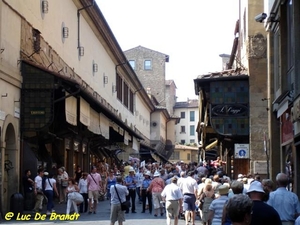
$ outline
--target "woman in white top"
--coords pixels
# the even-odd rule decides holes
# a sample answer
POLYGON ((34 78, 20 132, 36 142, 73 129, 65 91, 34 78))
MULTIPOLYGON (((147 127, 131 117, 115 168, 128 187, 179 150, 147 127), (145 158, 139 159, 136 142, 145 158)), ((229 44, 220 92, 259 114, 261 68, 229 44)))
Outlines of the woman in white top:
POLYGON ((79 192, 79 189, 77 185, 76 184, 75 180, 73 178, 69 178, 69 184, 67 188, 66 187, 66 192, 68 196, 67 206, 66 213, 67 214, 69 214, 70 213, 71 205, 73 205, 75 212, 78 213, 78 208, 76 202, 72 199, 70 199, 69 194, 73 193, 74 192, 79 192))
POLYGON ((83 174, 82 172, 82 176, 79 180, 79 184, 78 185, 79 189, 79 193, 83 196, 84 201, 80 204, 80 209, 79 211, 80 213, 87 212, 88 206, 88 198, 87 181, 87 175, 88 175, 85 171, 83 174), (84 212, 83 209, 83 204, 84 206, 84 212))
POLYGON ((53 179, 53 174, 49 174, 48 172, 44 172, 44 182, 45 194, 48 199, 47 206, 47 213, 45 214, 50 215, 52 211, 53 213, 54 211, 54 204, 53 202, 54 194, 55 192, 58 197, 58 191, 56 185, 56 181, 57 180, 53 179))

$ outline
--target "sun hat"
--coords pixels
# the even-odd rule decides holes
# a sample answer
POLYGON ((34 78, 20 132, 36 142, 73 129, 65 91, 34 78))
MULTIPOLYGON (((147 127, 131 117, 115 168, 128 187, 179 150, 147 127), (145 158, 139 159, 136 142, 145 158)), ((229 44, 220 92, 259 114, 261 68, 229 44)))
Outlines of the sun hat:
POLYGON ((238 174, 238 178, 243 178, 243 174, 238 174))
POLYGON ((157 171, 156 170, 153 176, 154 177, 159 177, 160 175, 161 174, 157 171))
POLYGON ((250 185, 249 189, 248 189, 247 193, 254 192, 266 193, 265 192, 263 189, 262 184, 258 181, 253 181, 250 185))
POLYGON ((146 171, 145 170, 144 175, 151 176, 151 172, 150 171, 146 171))
POLYGON ((135 172, 135 171, 132 166, 131 168, 130 166, 129 171, 130 172, 135 172))
POLYGON ((220 195, 223 195, 228 194, 229 190, 229 187, 226 185, 220 185, 218 189, 220 195))

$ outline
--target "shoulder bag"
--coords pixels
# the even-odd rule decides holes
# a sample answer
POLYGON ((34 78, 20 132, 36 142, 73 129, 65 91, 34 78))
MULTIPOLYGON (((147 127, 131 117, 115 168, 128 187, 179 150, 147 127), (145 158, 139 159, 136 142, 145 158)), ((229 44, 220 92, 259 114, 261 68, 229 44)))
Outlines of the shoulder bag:
POLYGON ((129 201, 121 202, 121 200, 118 193, 116 186, 117 185, 114 185, 115 189, 116 192, 119 200, 121 204, 121 210, 124 211, 128 211, 130 207, 131 206, 129 201))
MULTIPOLYGON (((104 194, 99 186, 99 197, 103 197, 104 195, 104 194)), ((88 175, 90 175, 96 184, 97 185, 98 185, 91 173, 88 175)))

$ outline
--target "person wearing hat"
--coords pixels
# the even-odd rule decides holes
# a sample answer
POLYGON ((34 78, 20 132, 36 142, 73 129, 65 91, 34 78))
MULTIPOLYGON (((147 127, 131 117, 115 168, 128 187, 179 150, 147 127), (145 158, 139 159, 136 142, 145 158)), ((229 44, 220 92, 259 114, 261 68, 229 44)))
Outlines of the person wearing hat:
POLYGON ((171 177, 171 183, 167 185, 166 185, 161 194, 161 195, 163 199, 166 203, 166 209, 167 225, 171 225, 171 219, 173 216, 174 220, 174 225, 178 225, 178 216, 180 211, 182 211, 182 201, 183 197, 182 193, 180 189, 177 185, 177 181, 178 179, 177 177, 173 177, 172 179, 171 177))
POLYGON ((250 185, 250 186, 247 192, 248 195, 253 202, 253 206, 252 211, 253 212, 252 216, 251 225, 265 225, 267 224, 278 225, 282 224, 278 212, 271 206, 262 201, 263 200, 265 193, 262 186, 261 182, 257 181, 253 181, 250 185))
POLYGON ((152 200, 155 212, 154 216, 157 217, 159 211, 160 209, 160 215, 163 216, 163 205, 161 204, 162 198, 161 194, 165 186, 165 183, 163 179, 161 177, 160 179, 160 174, 158 171, 154 171, 156 172, 153 175, 154 179, 151 181, 150 185, 147 189, 147 191, 152 193, 152 200))
POLYGON ((224 207, 229 198, 228 197, 229 187, 226 185, 220 185, 218 189, 219 195, 220 197, 212 201, 209 207, 208 220, 208 224, 211 225, 219 225, 222 223, 222 219, 224 207))
MULTIPOLYGON (((125 177, 125 185, 128 189, 129 193, 130 194, 126 196, 126 200, 129 201, 130 201, 131 198, 131 209, 132 213, 136 213, 135 208, 136 190, 136 185, 138 181, 136 176, 135 175, 135 171, 133 167, 130 167, 129 170, 129 175, 125 177)), ((125 212, 125 213, 129 213, 129 210, 128 208, 128 211, 125 212)))
POLYGON ((279 215, 283 225, 293 225, 295 220, 300 214, 300 204, 298 198, 298 196, 294 193, 286 189, 289 183, 289 179, 287 175, 283 173, 278 173, 276 177, 276 182, 278 187, 276 191, 271 192, 269 195, 269 199, 267 203, 267 204, 271 206, 277 211, 279 215))
POLYGON ((141 187, 140 194, 142 198, 142 213, 145 213, 146 207, 146 200, 148 200, 149 212, 151 215, 152 211, 152 195, 150 191, 147 191, 147 190, 151 183, 151 175, 150 171, 146 171, 144 174, 144 180, 142 182, 141 187))

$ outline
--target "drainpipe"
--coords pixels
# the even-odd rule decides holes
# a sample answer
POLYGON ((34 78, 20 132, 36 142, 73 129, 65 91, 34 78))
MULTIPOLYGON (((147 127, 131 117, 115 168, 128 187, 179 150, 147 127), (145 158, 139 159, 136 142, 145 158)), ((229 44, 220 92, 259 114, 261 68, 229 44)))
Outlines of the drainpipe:
POLYGON ((95 0, 93 0, 91 5, 88 5, 84 7, 77 10, 78 25, 78 46, 77 49, 78 47, 78 51, 81 46, 80 45, 80 11, 90 7, 94 6, 95 0))

